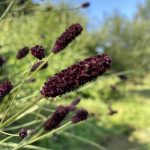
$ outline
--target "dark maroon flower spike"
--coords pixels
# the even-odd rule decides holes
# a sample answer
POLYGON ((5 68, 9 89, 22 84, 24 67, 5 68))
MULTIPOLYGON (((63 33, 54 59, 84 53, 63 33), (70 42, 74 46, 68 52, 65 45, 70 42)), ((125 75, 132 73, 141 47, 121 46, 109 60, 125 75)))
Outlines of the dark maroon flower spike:
POLYGON ((77 123, 81 121, 86 120, 88 116, 88 114, 87 110, 83 109, 79 110, 78 110, 74 116, 73 116, 71 120, 72 120, 72 123, 77 123))
POLYGON ((58 106, 56 110, 52 115, 44 124, 45 131, 46 130, 51 130, 58 127, 60 124, 65 118, 69 112, 69 107, 67 106, 58 106))
POLYGON ((70 105, 69 107, 69 111, 74 111, 76 106, 80 101, 81 99, 80 98, 76 98, 70 105))
MULTIPOLYGON (((41 61, 37 62, 32 66, 31 71, 32 72, 36 70, 43 62, 44 61, 41 61)), ((46 69, 48 66, 48 62, 43 63, 45 64, 39 69, 41 70, 46 69)))
POLYGON ((19 133, 19 137, 23 139, 28 135, 27 133, 27 129, 24 128, 20 130, 19 133))
POLYGON ((47 98, 50 97, 54 97, 59 96, 68 92, 72 91, 82 85, 90 81, 103 74, 109 67, 110 69, 111 62, 111 58, 108 56, 104 54, 103 55, 99 55, 88 58, 78 63, 73 65, 66 69, 61 71, 61 72, 56 74, 52 77, 48 78, 47 82, 45 82, 43 88, 42 86, 41 93, 42 95, 47 98))
POLYGON ((58 53, 59 52, 65 48, 79 35, 80 35, 83 29, 81 25, 78 23, 72 25, 67 29, 66 30, 56 41, 53 49, 53 51, 54 53, 58 53))
POLYGON ((0 100, 1 100, 8 94, 10 94, 8 93, 12 90, 13 86, 10 81, 6 81, 0 84, 0 100))
POLYGON ((0 56, 0 67, 4 66, 3 65, 6 61, 4 57, 0 56))
POLYGON ((38 45, 35 46, 31 48, 31 52, 33 56, 40 60, 42 60, 43 57, 44 59, 45 55, 45 50, 42 46, 38 45))
POLYGON ((86 2, 82 4, 81 5, 82 8, 86 8, 90 6, 90 3, 88 2, 86 2))
POLYGON ((30 48, 29 50, 29 47, 25 47, 21 49, 20 49, 17 54, 16 57, 17 59, 21 59, 25 57, 29 52, 30 48))

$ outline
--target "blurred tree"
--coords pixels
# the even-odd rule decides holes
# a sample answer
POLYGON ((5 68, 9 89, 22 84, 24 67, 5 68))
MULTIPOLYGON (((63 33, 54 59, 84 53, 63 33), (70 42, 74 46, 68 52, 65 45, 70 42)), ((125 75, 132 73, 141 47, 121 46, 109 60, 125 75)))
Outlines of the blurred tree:
POLYGON ((150 24, 148 17, 150 17, 150 1, 148 0, 147 0, 145 4, 143 5, 139 5, 137 9, 137 12, 135 16, 131 21, 126 18, 117 12, 118 13, 114 13, 112 16, 106 18, 104 22, 104 23, 100 29, 99 35, 97 35, 98 42, 98 46, 102 47, 103 48, 105 52, 109 53, 112 57, 113 61, 113 66, 112 66, 115 71, 121 71, 129 69, 134 70, 140 72, 145 71, 150 69, 149 61, 150 51, 150 32, 149 28, 150 24))

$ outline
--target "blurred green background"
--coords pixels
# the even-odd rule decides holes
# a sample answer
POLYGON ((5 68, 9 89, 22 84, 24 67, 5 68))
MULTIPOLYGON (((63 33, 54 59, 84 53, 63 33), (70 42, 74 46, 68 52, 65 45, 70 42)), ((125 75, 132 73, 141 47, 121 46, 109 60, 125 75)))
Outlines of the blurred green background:
MULTIPOLYGON (((56 55, 49 60, 49 65, 47 69, 38 72, 35 77, 36 82, 32 83, 26 83, 23 87, 14 104, 9 115, 15 114, 17 110, 25 106, 30 99, 23 98, 20 102, 20 98, 28 96, 32 96, 39 91, 45 80, 49 77, 70 65, 87 57, 95 55, 104 52, 110 55, 113 61, 111 68, 105 75, 71 93, 64 95, 56 101, 52 105, 65 104, 70 102, 77 97, 81 97, 81 102, 78 107, 85 107, 93 116, 86 121, 73 128, 68 130, 73 136, 64 133, 36 143, 36 145, 55 150, 62 150, 66 149, 73 150, 84 150, 82 149, 94 150, 98 149, 90 142, 92 141, 99 144, 109 150, 150 150, 150 85, 150 29, 150 1, 146 0, 143 4, 138 5, 135 15, 131 20, 115 11, 104 18, 101 24, 89 29, 90 20, 86 14, 80 6, 80 2, 76 7, 70 3, 65 3, 62 1, 56 5, 52 3, 34 3, 30 0, 22 1, 17 0, 3 21, 0 22, 0 56, 5 57, 6 62, 0 70, 0 81, 7 79, 14 72, 13 82, 15 86, 20 82, 23 76, 22 74, 29 66, 33 62, 33 58, 30 54, 25 58, 19 61, 15 66, 16 56, 19 49, 25 46, 31 47, 37 44, 46 48, 46 54, 48 56, 58 36, 69 26, 74 23, 78 22, 82 25, 84 29, 83 33, 62 52, 56 55), (117 113, 112 114, 111 109, 117 113)), ((0 115, 4 112, 8 106, 11 96, 0 102, 0 115)), ((0 12, 1 16, 10 1, 0 0, 0 12)), ((30 122, 30 118, 25 118, 15 123, 14 126, 23 123, 30 122)), ((46 106, 51 108, 51 104, 47 99, 46 106)))

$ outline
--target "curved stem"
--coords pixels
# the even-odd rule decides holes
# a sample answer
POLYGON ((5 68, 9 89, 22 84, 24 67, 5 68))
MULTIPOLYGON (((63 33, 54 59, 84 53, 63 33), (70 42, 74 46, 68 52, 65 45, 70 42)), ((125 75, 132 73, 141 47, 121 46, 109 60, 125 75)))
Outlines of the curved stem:
POLYGON ((11 136, 20 136, 16 134, 12 134, 2 131, 0 131, 0 133, 11 136))
POLYGON ((30 68, 29 66, 29 69, 27 73, 23 79, 19 87, 18 88, 18 89, 13 98, 9 106, 4 115, 3 119, 1 120, 1 124, 7 115, 10 109, 14 102, 22 87, 29 74, 31 68, 36 61, 36 59, 31 66, 30 68))
POLYGON ((14 4, 15 0, 12 0, 4 12, 0 18, 0 23, 2 21, 5 16, 6 16, 13 4, 14 4))
POLYGON ((68 122, 60 127, 56 129, 51 131, 52 132, 47 133, 36 138, 21 145, 13 149, 14 150, 16 150, 26 146, 27 145, 29 145, 37 141, 42 140, 49 137, 50 136, 51 136, 55 133, 60 131, 61 130, 65 128, 71 124, 71 121, 68 122))
POLYGON ((31 78, 44 66, 44 65, 53 55, 55 53, 51 53, 48 57, 48 58, 44 60, 42 64, 28 77, 31 78))
POLYGON ((0 129, 1 129, 10 124, 14 121, 15 121, 16 118, 21 115, 25 112, 32 107, 42 99, 41 96, 38 100, 36 99, 33 101, 26 107, 19 112, 17 113, 13 116, 4 122, 5 123, 0 124, 0 129))
POLYGON ((89 140, 79 136, 66 132, 63 132, 63 134, 70 137, 70 138, 74 138, 78 140, 82 141, 91 145, 101 150, 105 150, 107 149, 102 146, 98 144, 93 141, 89 140))

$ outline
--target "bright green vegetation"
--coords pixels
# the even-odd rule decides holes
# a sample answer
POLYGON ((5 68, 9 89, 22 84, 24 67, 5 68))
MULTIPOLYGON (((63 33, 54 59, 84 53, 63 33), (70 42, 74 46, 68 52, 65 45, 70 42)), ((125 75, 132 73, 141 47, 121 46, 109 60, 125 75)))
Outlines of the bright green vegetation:
MULTIPOLYGON (((26 106, 32 100, 36 100, 36 96, 39 92, 43 84, 48 77, 72 64, 81 60, 87 57, 92 56, 97 54, 96 48, 101 46, 113 59, 113 64, 110 70, 103 76, 71 93, 62 96, 53 101, 46 99, 42 101, 28 111, 29 114, 19 119, 4 130, 9 133, 16 134, 24 126, 29 129, 33 129, 41 123, 53 112, 57 105, 63 105, 68 104, 77 97, 81 97, 81 102, 78 106, 78 109, 82 107, 87 109, 91 115, 88 120, 62 132, 46 139, 35 143, 34 145, 55 150, 82 150, 86 149, 90 150, 103 149, 103 147, 108 150, 150 150, 150 87, 149 62, 150 47, 149 43, 150 39, 149 27, 150 23, 149 18, 149 9, 145 6, 150 5, 148 0, 146 5, 138 8, 136 17, 133 21, 129 21, 122 17, 115 14, 106 20, 101 28, 88 33, 86 26, 88 22, 85 16, 78 11, 63 11, 69 7, 61 4, 60 8, 56 8, 46 11, 39 6, 34 6, 29 2, 24 5, 31 6, 35 9, 42 9, 42 11, 36 11, 27 15, 23 12, 18 12, 13 19, 10 12, 0 24, 0 38, 0 43, 1 47, 0 52, 7 60, 7 62, 0 71, 0 81, 2 81, 14 72, 14 76, 12 79, 14 85, 18 84, 24 76, 23 73, 34 60, 30 54, 24 59, 19 61, 14 65, 17 51, 24 46, 33 46, 36 44, 43 45, 46 49, 46 56, 49 56, 54 43, 57 37, 70 25, 77 22, 81 23, 84 29, 83 33, 62 52, 52 57, 49 61, 49 67, 45 70, 39 71, 34 77, 37 81, 33 83, 26 82, 23 86, 14 103, 7 117, 8 118, 26 106), (116 74, 121 72, 129 78, 125 81, 121 81, 116 74), (108 115, 108 106, 111 105, 113 109, 119 112, 113 115, 108 115), (114 91, 112 87, 116 88, 114 91), (55 9, 61 9, 56 11, 55 9)), ((2 117, 14 94, 12 93, 0 102, 0 117, 2 117)), ((11 142, 20 142, 19 137, 15 137, 5 142, 5 146, 11 142)), ((23 7, 15 4, 11 11, 23 7)), ((0 149, 4 149, 4 143, 0 143, 0 149)), ((0 13, 5 9, 0 6, 0 13)), ((63 124, 68 121, 69 117, 62 123, 63 124)), ((26 7, 25 11, 30 11, 26 7)))

